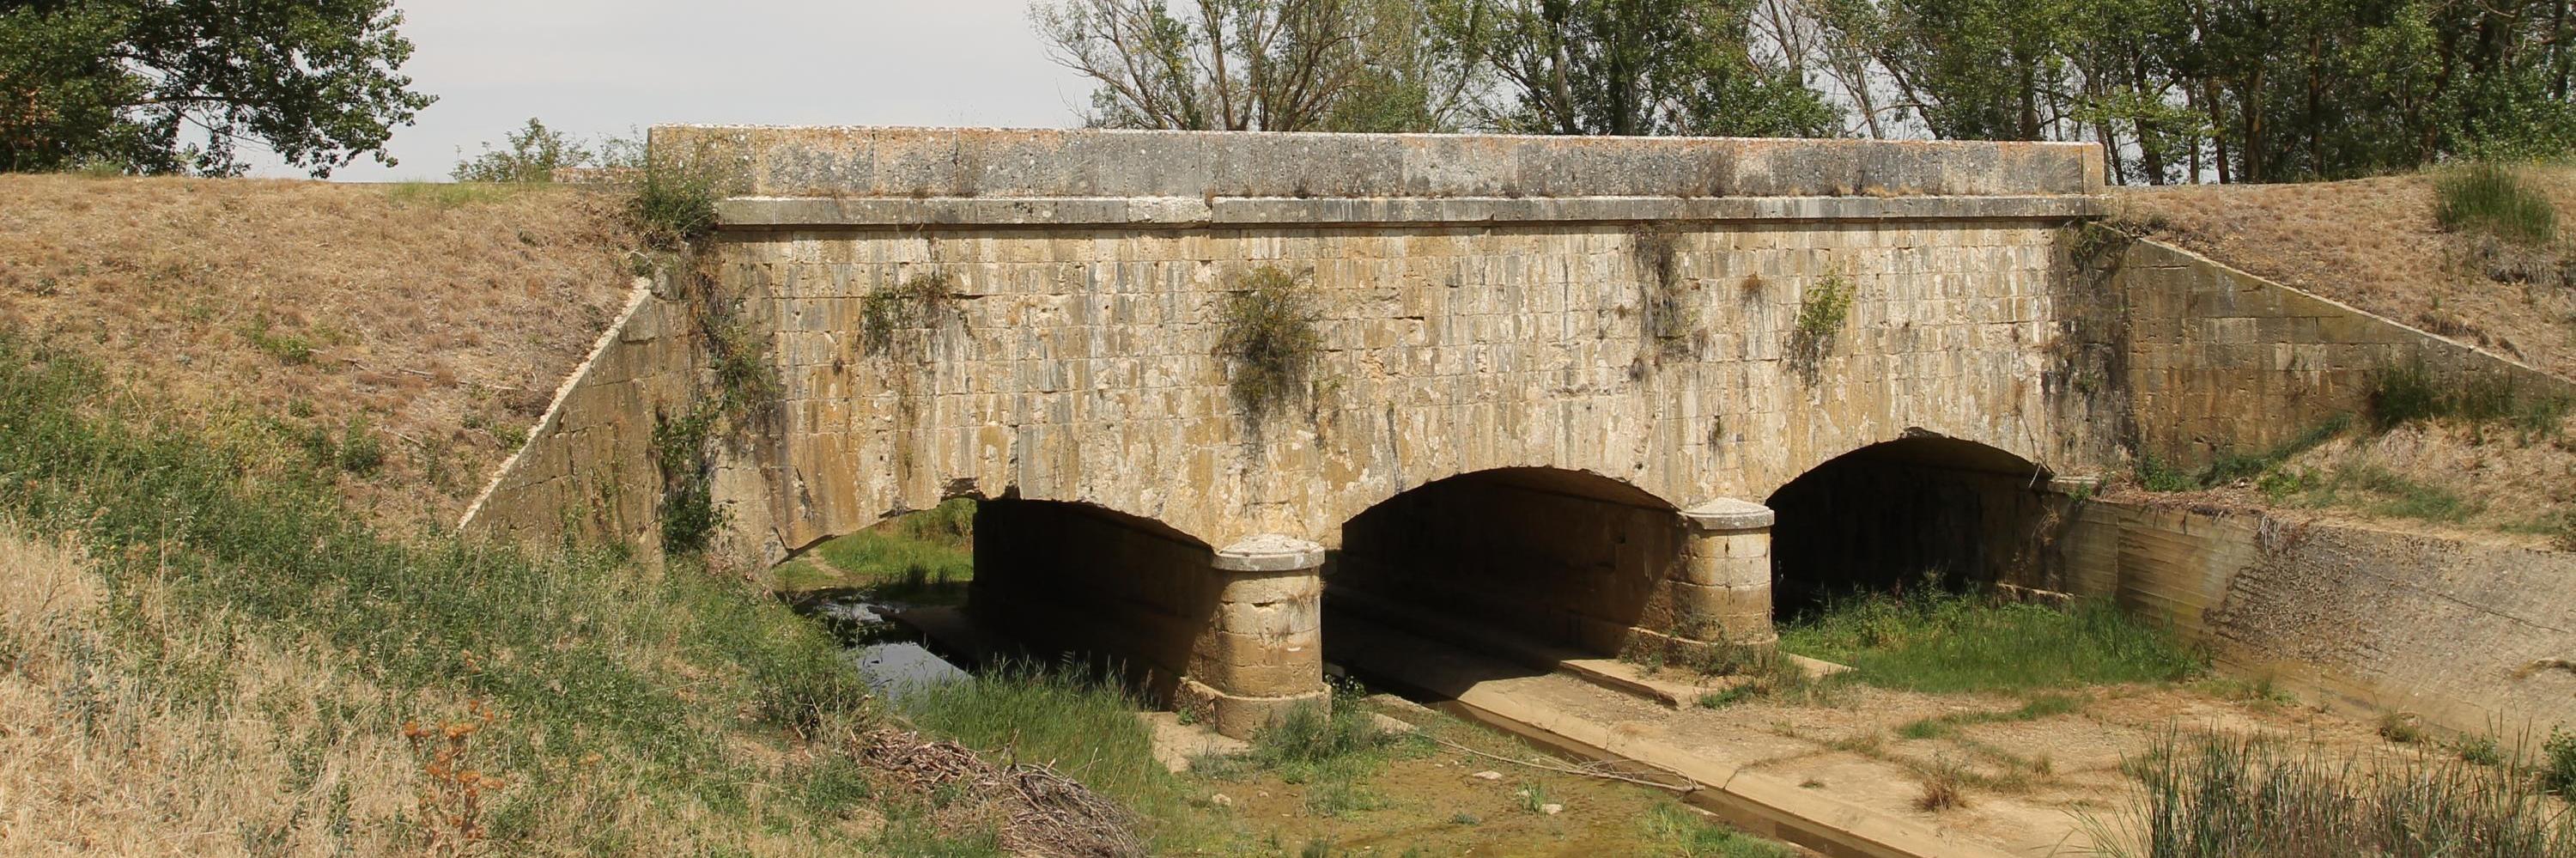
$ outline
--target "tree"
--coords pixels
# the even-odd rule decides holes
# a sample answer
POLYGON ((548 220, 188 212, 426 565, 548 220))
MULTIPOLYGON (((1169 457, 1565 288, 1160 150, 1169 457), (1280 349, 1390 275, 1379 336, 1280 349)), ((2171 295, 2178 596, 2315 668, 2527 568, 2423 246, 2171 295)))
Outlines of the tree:
POLYGON ((558 168, 585 166, 597 160, 597 156, 575 139, 547 128, 537 118, 530 118, 522 129, 506 135, 507 148, 495 150, 487 142, 481 155, 459 162, 450 176, 459 182, 551 182, 558 168))
POLYGON ((1478 46, 1491 67, 1514 91, 1487 118, 1497 128, 1536 133, 1610 135, 1682 134, 1760 136, 1818 136, 1839 131, 1840 116, 1804 83, 1799 70, 1756 63, 1748 39, 1754 0, 1470 0, 1483 14, 1460 19, 1489 29, 1461 39, 1478 46))
POLYGON ((1032 22, 1058 62, 1096 81, 1089 123, 1097 127, 1280 131, 1347 130, 1445 130, 1465 87, 1464 64, 1441 52, 1441 43, 1426 37, 1432 8, 1412 0, 1196 0, 1177 18, 1163 0, 1064 0, 1032 5, 1032 22))
POLYGON ((397 72, 413 49, 395 30, 402 21, 391 0, 0 0, 0 171, 30 171, 102 164, 137 173, 239 174, 247 168, 236 153, 241 145, 263 146, 288 164, 321 178, 365 153, 390 166, 383 147, 395 127, 407 125, 434 97, 410 91, 411 80, 397 72))

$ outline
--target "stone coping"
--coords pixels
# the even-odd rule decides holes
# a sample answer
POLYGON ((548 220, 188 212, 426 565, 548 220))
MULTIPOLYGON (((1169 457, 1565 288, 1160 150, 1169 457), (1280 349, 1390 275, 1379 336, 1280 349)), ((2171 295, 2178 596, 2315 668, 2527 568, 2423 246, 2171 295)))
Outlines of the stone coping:
POLYGON ((1248 572, 1281 572, 1319 568, 1325 560, 1325 548, 1317 543, 1277 534, 1261 534, 1244 539, 1214 553, 1212 567, 1221 571, 1248 572))
POLYGON ((1682 511, 1681 516, 1693 527, 1704 532, 1737 532, 1767 529, 1774 525, 1776 516, 1774 510, 1764 505, 1731 498, 1720 498, 1682 511))
POLYGON ((2071 220, 2102 215, 2102 197, 2082 196, 1916 197, 1783 197, 1677 198, 1673 197, 1300 199, 1294 198, 930 198, 926 199, 742 197, 719 202, 718 223, 732 229, 831 227, 1046 226, 1162 226, 1265 225, 1672 221, 2071 220))
POLYGON ((2105 185, 2100 147, 2087 143, 1243 132, 673 125, 650 130, 654 152, 717 166, 739 195, 798 197, 1110 197, 1453 198, 2085 195, 2099 193, 2105 185))

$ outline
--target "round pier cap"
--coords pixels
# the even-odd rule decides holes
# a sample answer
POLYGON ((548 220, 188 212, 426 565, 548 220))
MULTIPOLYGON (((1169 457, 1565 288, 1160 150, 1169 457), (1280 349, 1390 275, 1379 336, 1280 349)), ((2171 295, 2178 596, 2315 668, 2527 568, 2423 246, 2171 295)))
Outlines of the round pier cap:
POLYGON ((1770 508, 1760 504, 1728 498, 1723 498, 1703 503, 1681 512, 1682 517, 1693 526, 1703 531, 1724 532, 1767 529, 1775 523, 1775 512, 1770 508))
POLYGON ((1216 570, 1246 572, 1273 572, 1319 568, 1325 559, 1325 549, 1317 543, 1278 534, 1261 534, 1244 539, 1214 553, 1213 566, 1216 570))

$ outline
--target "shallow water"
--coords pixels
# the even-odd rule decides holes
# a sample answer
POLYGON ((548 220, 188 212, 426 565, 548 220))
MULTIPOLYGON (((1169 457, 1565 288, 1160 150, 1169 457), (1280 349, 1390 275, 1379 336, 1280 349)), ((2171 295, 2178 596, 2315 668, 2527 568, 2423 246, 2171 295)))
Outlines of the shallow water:
POLYGON ((923 635, 891 618, 911 606, 890 600, 877 599, 858 589, 810 594, 796 600, 797 609, 820 622, 845 645, 844 656, 874 693, 896 699, 914 689, 951 682, 973 680, 966 671, 924 646, 923 635))

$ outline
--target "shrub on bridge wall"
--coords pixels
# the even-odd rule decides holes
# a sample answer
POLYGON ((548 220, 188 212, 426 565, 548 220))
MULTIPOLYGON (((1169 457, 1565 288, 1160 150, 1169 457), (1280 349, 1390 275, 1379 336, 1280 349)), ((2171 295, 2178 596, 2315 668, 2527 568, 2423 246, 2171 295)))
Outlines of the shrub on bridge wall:
POLYGON ((1634 260, 1639 269, 1642 294, 1641 332, 1654 349, 1653 355, 1656 360, 1680 360, 1690 358, 1703 343, 1706 337, 1697 307, 1680 274, 1678 238, 1675 230, 1668 225, 1641 228, 1632 235, 1634 260))
POLYGON ((1802 296, 1798 315, 1793 328, 1788 356, 1794 368, 1812 384, 1821 370, 1821 361, 1831 350, 1835 336, 1846 322, 1855 297, 1856 288, 1846 276, 1840 273, 1828 273, 1809 285, 1802 296))
POLYGON ((879 355, 892 353, 897 333, 910 329, 934 327, 955 311, 957 297, 953 276, 945 272, 929 272, 901 282, 882 284, 862 298, 861 315, 862 344, 867 353, 879 355))
POLYGON ((1228 385, 1237 404, 1256 422, 1284 406, 1299 393, 1322 346, 1310 292, 1291 275, 1271 265, 1248 272, 1238 282, 1238 290, 1224 299, 1220 307, 1222 329, 1219 352, 1233 366, 1228 385))

